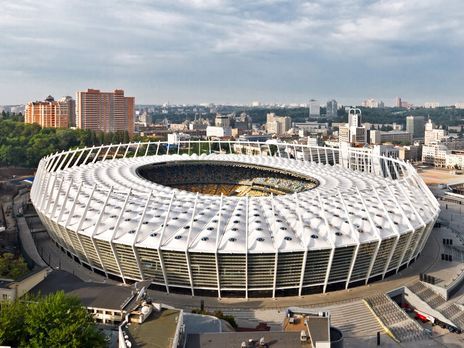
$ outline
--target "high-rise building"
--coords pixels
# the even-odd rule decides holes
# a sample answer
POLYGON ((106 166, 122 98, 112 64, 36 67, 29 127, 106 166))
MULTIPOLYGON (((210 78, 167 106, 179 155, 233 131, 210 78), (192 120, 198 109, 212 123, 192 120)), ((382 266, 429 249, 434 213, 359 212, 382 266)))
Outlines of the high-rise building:
POLYGON ((374 99, 370 98, 371 99, 367 99, 362 102, 362 106, 368 108, 383 108, 384 106, 384 105, 383 101, 378 101, 374 99))
POLYGON ((312 118, 316 117, 316 118, 320 117, 320 105, 319 101, 315 100, 316 99, 311 99, 309 102, 309 117, 313 117, 312 118))
POLYGON ((30 124, 34 123, 38 124, 42 127, 61 128, 67 128, 73 124, 75 109, 75 101, 70 97, 64 97, 57 101, 56 102, 52 96, 48 96, 44 101, 29 102, 26 106, 25 115, 25 122, 30 124))
POLYGON ((422 116, 407 116, 406 119, 406 131, 412 134, 414 140, 415 139, 420 138, 424 138, 425 124, 425 118, 422 116))
POLYGON ((134 131, 134 111, 135 97, 124 97, 124 90, 114 90, 114 92, 104 92, 94 89, 89 89, 86 91, 81 91, 77 92, 76 114, 76 124, 77 128, 88 129, 105 132, 127 131, 132 135, 134 131))
POLYGON ((397 97, 395 102, 395 106, 399 108, 403 107, 402 106, 402 101, 401 97, 397 97))
POLYGON ((267 116, 266 129, 267 133, 279 135, 286 133, 291 127, 291 118, 287 116, 276 116, 275 113, 268 113, 267 116))
POLYGON ((362 122, 361 119, 361 110, 359 109, 352 108, 348 110, 348 126, 351 127, 355 126, 356 127, 360 127, 362 122))
POLYGON ((327 102, 326 109, 326 116, 329 118, 333 118, 337 117, 337 112, 338 108, 337 101, 335 100, 331 100, 327 102))
POLYGON ((344 125, 339 127, 339 143, 350 143, 358 145, 362 145, 367 143, 367 131, 366 127, 361 124, 361 109, 350 108, 348 111, 348 123, 344 125))

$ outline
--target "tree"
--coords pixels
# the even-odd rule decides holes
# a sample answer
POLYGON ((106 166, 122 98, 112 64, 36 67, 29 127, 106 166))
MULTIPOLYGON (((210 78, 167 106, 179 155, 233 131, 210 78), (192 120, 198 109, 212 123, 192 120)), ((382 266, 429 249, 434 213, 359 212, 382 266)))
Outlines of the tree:
POLYGON ((23 335, 24 325, 24 304, 18 301, 12 301, 10 302, 6 302, 0 303, 0 344, 5 345, 9 345, 13 346, 18 344, 21 340, 23 335))
POLYGON ((22 257, 15 258, 14 254, 8 253, 4 253, 0 258, 0 277, 15 279, 22 275, 27 273, 29 270, 25 261, 22 257))
POLYGON ((27 298, 23 301, 6 302, 2 304, 2 311, 0 315, 0 343, 24 347, 106 347, 105 338, 95 326, 90 315, 82 305, 77 297, 66 295, 62 291, 43 297, 27 298))

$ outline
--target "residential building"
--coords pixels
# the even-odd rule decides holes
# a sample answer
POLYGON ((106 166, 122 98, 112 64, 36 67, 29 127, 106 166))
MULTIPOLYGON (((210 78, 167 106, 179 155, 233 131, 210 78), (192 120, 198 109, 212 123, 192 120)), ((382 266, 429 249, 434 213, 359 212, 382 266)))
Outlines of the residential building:
POLYGON ((345 125, 346 126, 341 126, 340 125, 338 134, 339 142, 349 143, 350 141, 350 129, 349 127, 345 125))
POLYGON ((415 139, 420 139, 424 138, 425 124, 425 118, 422 116, 407 116, 406 119, 406 131, 412 134, 414 140, 415 139))
POLYGON ((275 113, 268 113, 267 116, 266 129, 267 133, 272 134, 281 135, 286 133, 291 127, 291 118, 287 116, 276 116, 275 113))
POLYGON ((102 92, 96 89, 89 89, 86 91, 81 91, 77 92, 76 115, 76 124, 77 128, 88 129, 96 131, 108 132, 127 131, 132 135, 134 131, 134 111, 135 97, 124 97, 124 91, 118 89, 113 92, 102 92))
POLYGON ((206 130, 206 129, 210 124, 209 120, 206 117, 205 119, 201 118, 200 119, 196 119, 189 124, 189 130, 206 130))
POLYGON ((67 128, 74 124, 75 102, 71 97, 64 97, 57 101, 56 102, 52 96, 48 96, 44 101, 29 102, 26 106, 25 113, 25 123, 31 124, 35 123, 40 125, 41 127, 56 128, 67 128))
POLYGON ((338 106, 336 100, 331 100, 327 102, 326 107, 326 114, 327 118, 333 118, 337 117, 338 106))
POLYGON ((358 145, 362 145, 367 143, 367 129, 364 127, 356 127, 352 126, 354 127, 350 127, 350 143, 356 144, 358 145))
POLYGON ((378 101, 374 99, 370 98, 371 99, 367 99, 362 102, 362 106, 368 108, 382 108, 384 107, 384 103, 382 101, 378 101))
POLYGON ((215 126, 218 127, 231 127, 231 120, 229 115, 227 115, 217 114, 215 118, 215 126))
POLYGON ((459 102, 455 104, 455 108, 458 109, 464 109, 464 102, 459 102))
POLYGON ((311 99, 309 102, 309 117, 312 118, 316 118, 320 117, 320 105, 319 101, 315 100, 316 99, 311 99))
POLYGON ((425 108, 438 108, 440 106, 439 103, 440 102, 434 101, 430 102, 425 102, 424 105, 425 108))
POLYGON ((243 112, 239 115, 234 117, 233 120, 233 128, 237 128, 239 130, 243 131, 252 129, 252 120, 251 116, 250 116, 244 112, 243 112))
POLYGON ((433 143, 440 142, 446 135, 446 133, 444 129, 438 129, 434 128, 434 126, 431 120, 429 119, 425 126, 424 141, 424 145, 429 145, 433 143))

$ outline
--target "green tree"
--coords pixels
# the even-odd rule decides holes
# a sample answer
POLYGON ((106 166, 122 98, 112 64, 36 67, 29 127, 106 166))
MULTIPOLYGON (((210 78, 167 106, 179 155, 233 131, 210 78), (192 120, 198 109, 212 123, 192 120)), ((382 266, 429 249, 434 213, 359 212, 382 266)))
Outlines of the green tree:
POLYGON ((22 275, 27 273, 29 270, 25 261, 22 257, 16 258, 13 254, 9 253, 4 253, 0 258, 0 277, 15 279, 22 275))
POLYGON ((7 302, 0 303, 0 344, 5 345, 9 345, 13 346, 18 345, 22 338, 24 329, 24 304, 18 301, 9 301, 7 302))
POLYGON ((8 302, 3 303, 0 315, 0 343, 23 347, 68 347, 72 348, 85 347, 105 347, 106 343, 104 337, 95 326, 90 315, 82 305, 77 297, 66 295, 60 291, 44 297, 28 298, 22 301, 8 302))

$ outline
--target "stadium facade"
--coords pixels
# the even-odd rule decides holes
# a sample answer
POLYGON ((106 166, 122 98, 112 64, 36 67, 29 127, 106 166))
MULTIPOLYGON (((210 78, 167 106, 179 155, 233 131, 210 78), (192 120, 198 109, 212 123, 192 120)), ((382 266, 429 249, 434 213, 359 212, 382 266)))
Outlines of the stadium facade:
POLYGON ((94 271, 127 282, 150 279, 154 286, 169 292, 187 292, 192 295, 237 296, 244 297, 294 295, 323 292, 366 284, 396 273, 417 259, 422 251, 439 213, 439 204, 410 163, 350 148, 341 153, 335 148, 279 143, 275 144, 216 141, 187 141, 175 145, 158 142, 122 144, 76 149, 47 156, 40 161, 31 192, 31 200, 51 237, 74 259, 94 271), (239 174, 243 167, 243 179, 239 174))

